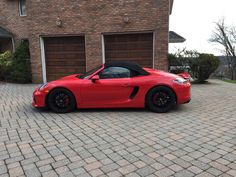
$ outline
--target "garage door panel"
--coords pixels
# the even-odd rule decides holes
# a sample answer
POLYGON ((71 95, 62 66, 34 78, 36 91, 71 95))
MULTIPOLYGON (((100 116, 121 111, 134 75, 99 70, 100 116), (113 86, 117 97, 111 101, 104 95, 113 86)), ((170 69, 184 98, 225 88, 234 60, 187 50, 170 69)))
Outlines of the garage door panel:
POLYGON ((47 62, 47 66, 52 66, 50 67, 56 66, 54 67, 59 66, 69 66, 74 67, 76 64, 76 66, 80 66, 85 67, 85 62, 83 61, 67 61, 62 63, 61 61, 50 61, 52 62, 47 62))
POLYGON ((150 50, 153 46, 153 44, 149 42, 142 42, 138 43, 109 43, 109 45, 104 46, 109 50, 114 50, 114 51, 118 49, 121 50, 150 50))
POLYGON ((53 80, 72 74, 80 73, 84 73, 86 69, 85 68, 86 63, 85 56, 85 38, 82 36, 74 36, 72 37, 50 37, 44 38, 45 53, 46 65, 47 80, 49 81, 53 80))
POLYGON ((83 51, 85 50, 84 46, 80 45, 74 46, 66 46, 60 45, 62 46, 53 45, 55 46, 44 46, 49 50, 46 50, 50 52, 51 51, 65 51, 69 52, 76 51, 83 51))
POLYGON ((108 35, 104 36, 105 48, 105 53, 106 61, 132 61, 136 62, 142 66, 147 67, 153 67, 153 33, 142 33, 140 34, 128 34, 108 35))
POLYGON ((52 75, 59 75, 61 77, 67 76, 69 74, 75 74, 75 73, 79 74, 81 69, 83 68, 79 67, 75 69, 76 68, 72 69, 71 70, 71 66, 66 66, 64 67, 59 67, 55 68, 55 69, 54 71, 50 70, 47 70, 47 71, 51 78, 52 75))
POLYGON ((84 54, 82 53, 76 53, 78 54, 74 53, 76 54, 67 53, 63 54, 63 52, 58 53, 54 52, 56 53, 54 55, 52 51, 52 54, 45 55, 48 57, 46 58, 50 58, 50 61, 56 61, 60 60, 58 61, 65 60, 79 60, 80 58, 84 58, 84 54))
MULTIPOLYGON (((135 62, 141 66, 143 67, 152 68, 153 61, 152 63, 152 61, 148 59, 149 60, 144 60, 143 58, 141 59, 136 60, 138 59, 129 59, 128 61, 135 62)), ((113 60, 108 60, 111 61, 121 61, 120 59, 111 59, 113 60)), ((123 61, 127 61, 127 60, 123 60, 123 61)))
POLYGON ((134 41, 136 42, 137 40, 142 41, 149 41, 153 39, 153 34, 151 33, 141 33, 137 34, 123 34, 111 35, 107 35, 106 37, 106 41, 111 42, 130 42, 134 41))
POLYGON ((109 59, 114 58, 119 58, 123 59, 122 58, 130 59, 134 58, 133 59, 141 57, 146 58, 148 57, 149 59, 152 58, 152 54, 151 56, 150 54, 146 52, 135 51, 133 52, 128 52, 130 53, 122 52, 115 52, 107 53, 106 57, 107 59, 111 58, 109 59))
POLYGON ((48 74, 57 75, 63 75, 68 73, 70 74, 79 73, 78 70, 83 68, 77 67, 79 68, 73 68, 72 70, 71 66, 62 66, 60 67, 56 66, 54 71, 51 70, 47 70, 48 72, 48 74), (57 72, 55 72, 56 69, 57 72))

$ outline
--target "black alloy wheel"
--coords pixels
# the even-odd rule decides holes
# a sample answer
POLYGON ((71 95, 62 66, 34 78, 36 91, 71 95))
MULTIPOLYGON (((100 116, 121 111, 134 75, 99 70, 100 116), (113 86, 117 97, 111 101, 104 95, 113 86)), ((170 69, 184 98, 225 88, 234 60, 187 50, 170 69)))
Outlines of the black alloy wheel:
POLYGON ((158 86, 149 91, 146 98, 146 104, 149 109, 154 112, 163 113, 167 112, 171 109, 176 105, 176 98, 175 94, 170 88, 163 86, 158 86))
POLYGON ((49 92, 48 99, 48 105, 51 110, 57 113, 67 113, 73 111, 75 108, 76 102, 74 97, 72 93, 69 91, 65 89, 61 88, 53 90, 50 94, 49 92))

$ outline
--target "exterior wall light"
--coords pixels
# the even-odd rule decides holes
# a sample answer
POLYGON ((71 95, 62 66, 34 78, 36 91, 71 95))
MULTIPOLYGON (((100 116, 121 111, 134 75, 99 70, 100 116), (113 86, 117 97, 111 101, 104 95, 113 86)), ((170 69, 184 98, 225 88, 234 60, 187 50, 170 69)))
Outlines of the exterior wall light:
POLYGON ((130 19, 126 13, 123 18, 124 23, 128 24, 129 22, 130 24, 130 19))
POLYGON ((62 27, 62 21, 58 15, 56 22, 56 24, 58 27, 62 27))

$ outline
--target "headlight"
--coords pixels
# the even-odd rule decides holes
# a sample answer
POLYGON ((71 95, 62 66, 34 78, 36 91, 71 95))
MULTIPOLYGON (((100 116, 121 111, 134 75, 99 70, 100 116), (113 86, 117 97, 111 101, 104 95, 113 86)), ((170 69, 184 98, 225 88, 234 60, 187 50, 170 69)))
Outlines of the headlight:
POLYGON ((41 91, 46 87, 48 83, 46 83, 44 84, 39 87, 39 91, 41 91))
POLYGON ((183 78, 179 77, 175 79, 172 81, 178 84, 183 84, 187 83, 187 80, 183 78))

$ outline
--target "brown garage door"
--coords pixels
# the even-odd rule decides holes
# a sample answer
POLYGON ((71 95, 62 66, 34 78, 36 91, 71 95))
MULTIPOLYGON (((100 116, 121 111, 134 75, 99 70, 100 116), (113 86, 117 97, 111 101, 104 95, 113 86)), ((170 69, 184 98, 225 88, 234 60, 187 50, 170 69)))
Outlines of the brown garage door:
POLYGON ((49 81, 54 80, 67 75, 79 73, 84 73, 86 70, 85 48, 85 38, 81 36, 77 37, 73 36, 74 37, 48 37, 44 38, 45 52, 46 66, 47 80, 49 81))
POLYGON ((142 66, 145 67, 153 67, 153 33, 144 33, 146 34, 140 33, 142 34, 126 34, 106 35, 104 36, 105 48, 105 57, 106 61, 132 61, 136 62, 142 66))

